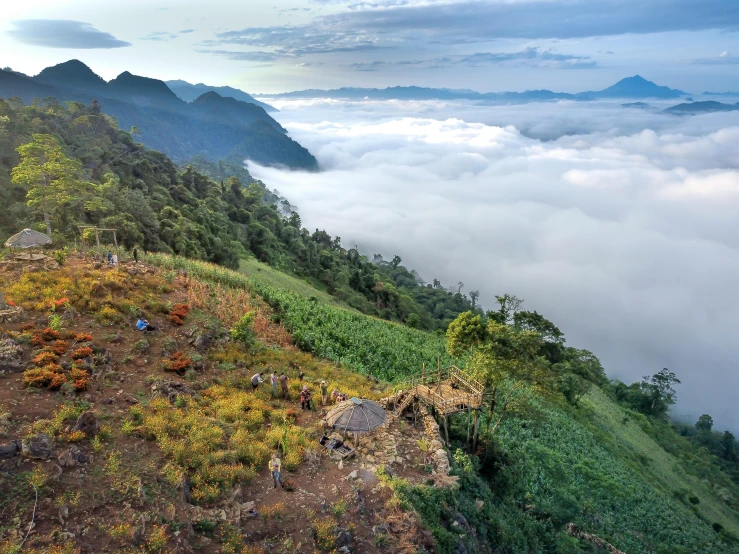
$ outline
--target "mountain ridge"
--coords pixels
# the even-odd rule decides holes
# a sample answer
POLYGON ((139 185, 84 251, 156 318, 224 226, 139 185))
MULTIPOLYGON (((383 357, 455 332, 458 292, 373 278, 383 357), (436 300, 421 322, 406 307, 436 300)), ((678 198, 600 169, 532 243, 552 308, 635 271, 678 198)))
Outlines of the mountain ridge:
POLYGON ((228 86, 212 86, 202 83, 192 84, 183 80, 169 80, 165 82, 170 89, 178 96, 185 101, 190 102, 202 95, 203 93, 213 91, 224 97, 229 97, 259 106, 267 112, 276 112, 280 111, 268 104, 259 101, 245 91, 228 86))
POLYGON ((302 98, 321 97, 355 99, 364 98, 382 100, 388 99, 409 100, 440 99, 452 100, 457 99, 465 100, 514 101, 525 102, 539 100, 573 100, 582 101, 615 98, 634 98, 638 99, 657 98, 677 98, 689 94, 683 91, 659 85, 640 76, 636 75, 622 79, 613 85, 602 90, 576 93, 557 92, 546 89, 528 90, 521 92, 510 91, 498 92, 481 92, 469 90, 412 86, 395 86, 382 89, 374 88, 343 87, 336 89, 310 89, 274 94, 258 94, 257 96, 276 98, 302 98))
POLYGON ((103 112, 115 118, 123 129, 137 127, 141 143, 166 154, 181 163, 201 154, 213 162, 223 160, 239 163, 250 160, 263 165, 283 166, 293 169, 317 170, 318 166, 316 159, 310 152, 288 136, 287 131, 260 106, 233 98, 225 98, 215 92, 204 101, 188 103, 175 94, 163 80, 135 75, 128 71, 123 72, 107 83, 80 60, 71 60, 43 69, 35 78, 3 69, 0 73, 0 97, 10 98, 17 97, 28 104, 37 99, 56 98, 59 102, 72 101, 87 104, 97 101, 103 112))

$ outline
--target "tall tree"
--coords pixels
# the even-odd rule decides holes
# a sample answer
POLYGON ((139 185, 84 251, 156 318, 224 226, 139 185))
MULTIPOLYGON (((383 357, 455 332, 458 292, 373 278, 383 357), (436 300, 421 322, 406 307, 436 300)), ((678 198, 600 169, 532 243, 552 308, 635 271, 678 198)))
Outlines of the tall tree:
POLYGON ((98 187, 82 179, 82 169, 79 162, 65 156, 58 141, 53 136, 45 134, 33 134, 33 141, 17 148, 21 161, 12 171, 12 181, 27 188, 27 203, 29 207, 36 208, 43 213, 48 234, 52 232, 50 220, 52 215, 59 221, 67 220, 71 214, 81 217, 85 199, 98 187))
POLYGON ((521 331, 490 318, 485 326, 480 315, 467 311, 456 318, 447 329, 447 351, 454 356, 464 356, 467 361, 467 367, 476 379, 482 382, 486 390, 486 395, 490 402, 486 428, 491 436, 495 433, 506 415, 510 413, 513 407, 523 407, 526 403, 526 391, 537 391, 541 393, 550 391, 553 375, 550 365, 539 353, 543 344, 541 336, 537 332, 527 330, 521 331), (493 427, 489 429, 491 422, 493 427))
POLYGON ((710 432, 712 428, 713 424, 713 420, 711 416, 707 414, 702 414, 699 418, 695 424, 695 428, 700 431, 705 431, 710 432))
POLYGON ((478 299, 480 294, 478 290, 474 290, 469 292, 469 294, 471 301, 473 309, 477 308, 476 307, 476 303, 478 299))

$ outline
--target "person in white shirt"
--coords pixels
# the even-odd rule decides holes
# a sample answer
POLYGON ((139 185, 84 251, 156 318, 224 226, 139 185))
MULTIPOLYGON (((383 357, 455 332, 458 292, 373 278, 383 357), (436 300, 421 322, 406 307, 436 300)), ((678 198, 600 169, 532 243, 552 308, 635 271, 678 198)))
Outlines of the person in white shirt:
POLYGON ((253 390, 256 390, 260 384, 264 382, 262 375, 264 374, 261 372, 253 375, 251 379, 251 383, 253 387, 253 390))

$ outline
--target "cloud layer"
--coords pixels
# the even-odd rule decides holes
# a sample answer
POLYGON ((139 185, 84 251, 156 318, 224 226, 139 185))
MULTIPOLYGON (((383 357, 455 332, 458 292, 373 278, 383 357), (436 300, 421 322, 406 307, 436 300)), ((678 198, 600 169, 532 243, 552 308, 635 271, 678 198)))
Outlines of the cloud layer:
POLYGON ((326 171, 308 175, 252 166, 254 174, 296 203, 307 228, 323 227, 367 253, 397 254, 427 280, 438 278, 447 284, 461 281, 480 290, 483 303, 492 307, 494 295, 509 292, 526 299, 526 306, 544 313, 565 331, 571 344, 596 351, 612 376, 630 381, 668 366, 683 380, 677 413, 691 418, 708 411, 722 425, 739 429, 739 418, 730 395, 739 385, 733 365, 739 354, 735 331, 739 300, 733 292, 739 276, 739 223, 734 216, 739 208, 739 113, 683 119, 621 108, 618 104, 547 104, 505 107, 423 102, 352 103, 311 101, 297 103, 279 102, 281 123, 316 155, 326 171))
POLYGON ((111 49, 131 46, 131 43, 117 39, 109 33, 97 30, 89 23, 67 20, 35 19, 12 21, 15 28, 7 32, 12 38, 25 44, 53 48, 86 49, 111 49))

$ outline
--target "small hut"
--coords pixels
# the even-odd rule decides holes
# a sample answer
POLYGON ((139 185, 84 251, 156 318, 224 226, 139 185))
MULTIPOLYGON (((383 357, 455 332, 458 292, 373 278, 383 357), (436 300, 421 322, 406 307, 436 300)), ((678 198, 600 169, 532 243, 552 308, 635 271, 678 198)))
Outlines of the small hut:
MULTIPOLYGON (((12 236, 5 242, 4 246, 11 249, 25 249, 38 248, 52 243, 52 239, 47 235, 27 228, 22 231, 12 236)), ((47 256, 40 254, 32 254, 28 253, 16 258, 31 261, 46 260, 47 256)))
POLYGON ((328 426, 343 433, 350 433, 357 435, 369 433, 380 427, 385 421, 386 417, 385 410, 376 402, 366 399, 351 398, 338 404, 330 411, 326 417, 326 422, 328 426))

